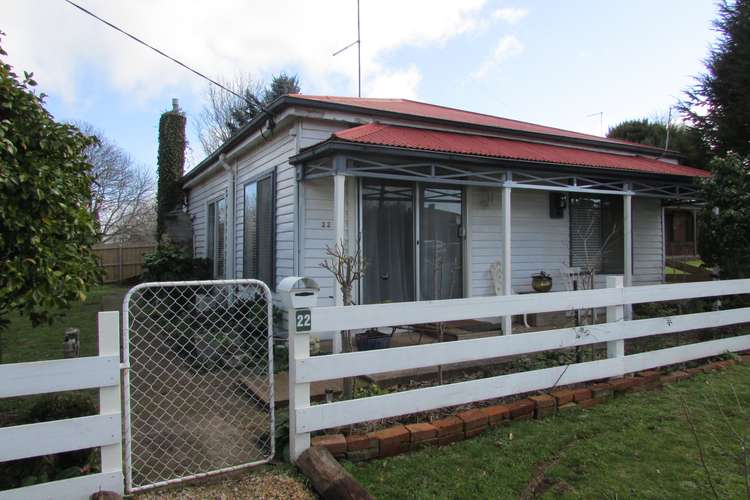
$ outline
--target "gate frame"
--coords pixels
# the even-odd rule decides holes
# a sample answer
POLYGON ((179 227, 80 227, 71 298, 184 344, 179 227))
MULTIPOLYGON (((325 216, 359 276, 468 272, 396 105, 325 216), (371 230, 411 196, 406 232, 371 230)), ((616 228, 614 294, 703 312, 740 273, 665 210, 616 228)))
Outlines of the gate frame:
POLYGON ((122 307, 122 364, 121 364, 123 415, 124 458, 123 463, 126 494, 137 493, 165 486, 222 474, 269 463, 275 457, 275 407, 273 349, 273 295, 268 285, 264 282, 254 279, 233 279, 229 280, 205 280, 150 282, 141 283, 131 288, 124 297, 122 307), (214 470, 161 481, 144 486, 133 487, 132 480, 132 455, 130 377, 130 347, 129 304, 131 297, 134 293, 146 288, 166 287, 215 286, 218 285, 256 285, 266 295, 267 305, 268 329, 268 368, 270 397, 269 402, 271 426, 270 431, 270 453, 268 457, 260 460, 214 470))

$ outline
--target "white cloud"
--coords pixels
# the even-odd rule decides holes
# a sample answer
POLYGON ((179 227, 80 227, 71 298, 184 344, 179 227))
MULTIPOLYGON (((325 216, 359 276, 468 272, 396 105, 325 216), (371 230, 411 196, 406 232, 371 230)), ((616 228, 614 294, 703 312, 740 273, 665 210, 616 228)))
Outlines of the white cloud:
MULTIPOLYGON (((274 2, 218 0, 211 2, 188 2, 177 0, 159 0, 136 2, 114 2, 106 0, 79 0, 84 7, 211 76, 229 77, 244 72, 265 76, 283 69, 299 71, 305 92, 324 92, 331 89, 332 81, 346 81, 356 90, 356 49, 332 58, 332 53, 356 38, 356 4, 349 0, 319 2, 280 0, 274 2)), ((82 98, 80 76, 84 68, 93 68, 106 84, 136 101, 147 101, 174 87, 187 85, 199 94, 205 87, 205 82, 61 1, 31 2, 24 0, 6 0, 3 4, 3 30, 8 34, 2 43, 10 55, 8 61, 18 68, 34 71, 43 91, 58 93, 74 104, 82 98)), ((389 51, 406 46, 440 45, 457 36, 482 28, 484 0, 428 0, 404 2, 397 0, 362 0, 362 63, 366 88, 378 93, 398 91, 416 95, 420 76, 417 68, 395 69, 386 67, 383 62, 389 51)))
POLYGON ((524 48, 523 44, 513 35, 506 35, 499 40, 493 53, 485 59, 476 71, 472 73, 472 77, 478 79, 484 78, 490 72, 508 59, 517 55, 523 52, 524 48))
POLYGON ((493 18, 506 22, 510 24, 516 24, 521 20, 528 15, 528 10, 520 8, 506 7, 500 7, 495 10, 492 15, 493 18))
POLYGON ((367 97, 417 98, 417 89, 422 77, 420 72, 415 65, 411 65, 410 67, 404 70, 384 70, 378 71, 377 76, 368 83, 365 88, 367 97))

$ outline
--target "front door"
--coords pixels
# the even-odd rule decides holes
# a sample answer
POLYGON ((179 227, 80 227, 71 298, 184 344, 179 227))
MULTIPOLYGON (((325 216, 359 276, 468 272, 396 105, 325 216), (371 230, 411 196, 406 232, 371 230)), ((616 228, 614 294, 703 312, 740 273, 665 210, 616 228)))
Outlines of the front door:
POLYGON ((415 195, 414 184, 391 181, 364 179, 362 185, 362 224, 363 254, 366 261, 365 275, 363 281, 363 303, 374 303, 414 301, 416 296, 415 285, 415 195))

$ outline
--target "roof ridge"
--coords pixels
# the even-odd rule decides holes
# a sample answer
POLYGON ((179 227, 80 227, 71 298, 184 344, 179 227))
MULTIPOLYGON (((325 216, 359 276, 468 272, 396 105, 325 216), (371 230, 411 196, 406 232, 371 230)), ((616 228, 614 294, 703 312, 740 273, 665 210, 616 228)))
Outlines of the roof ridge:
MULTIPOLYGON (((339 102, 343 100, 348 101, 346 105, 364 107, 367 102, 379 102, 408 103, 455 112, 462 113, 495 120, 502 120, 521 125, 546 129, 547 133, 564 137, 574 134, 590 140, 606 144, 616 144, 654 150, 658 147, 615 138, 610 138, 558 127, 486 113, 412 99, 404 98, 384 98, 304 94, 288 94, 303 99, 317 100, 323 102, 339 102)), ((403 112, 414 116, 429 117, 427 115, 411 112, 403 112)), ((459 119, 453 119, 443 118, 457 123, 464 123, 459 119)), ((513 128, 494 125, 490 126, 494 128, 513 128)))

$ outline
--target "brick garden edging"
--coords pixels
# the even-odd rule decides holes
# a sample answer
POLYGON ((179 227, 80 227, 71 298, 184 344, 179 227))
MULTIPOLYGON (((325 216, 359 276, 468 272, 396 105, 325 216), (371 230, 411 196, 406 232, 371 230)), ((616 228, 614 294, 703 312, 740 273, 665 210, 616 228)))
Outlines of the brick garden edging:
MULTIPOLYGON (((429 422, 393 426, 365 434, 342 435, 338 434, 314 436, 310 445, 326 447, 337 460, 344 458, 356 462, 387 457, 418 450, 430 446, 442 446, 476 436, 493 427, 506 425, 516 420, 539 419, 576 409, 587 409, 607 401, 615 395, 661 388, 665 384, 679 382, 700 373, 709 373, 737 363, 735 359, 707 363, 700 367, 666 373, 659 370, 651 370, 640 372, 634 375, 572 388, 558 388, 548 393, 539 394, 507 403, 461 411, 452 416, 429 422)), ((742 362, 750 362, 750 355, 741 356, 742 362)))

